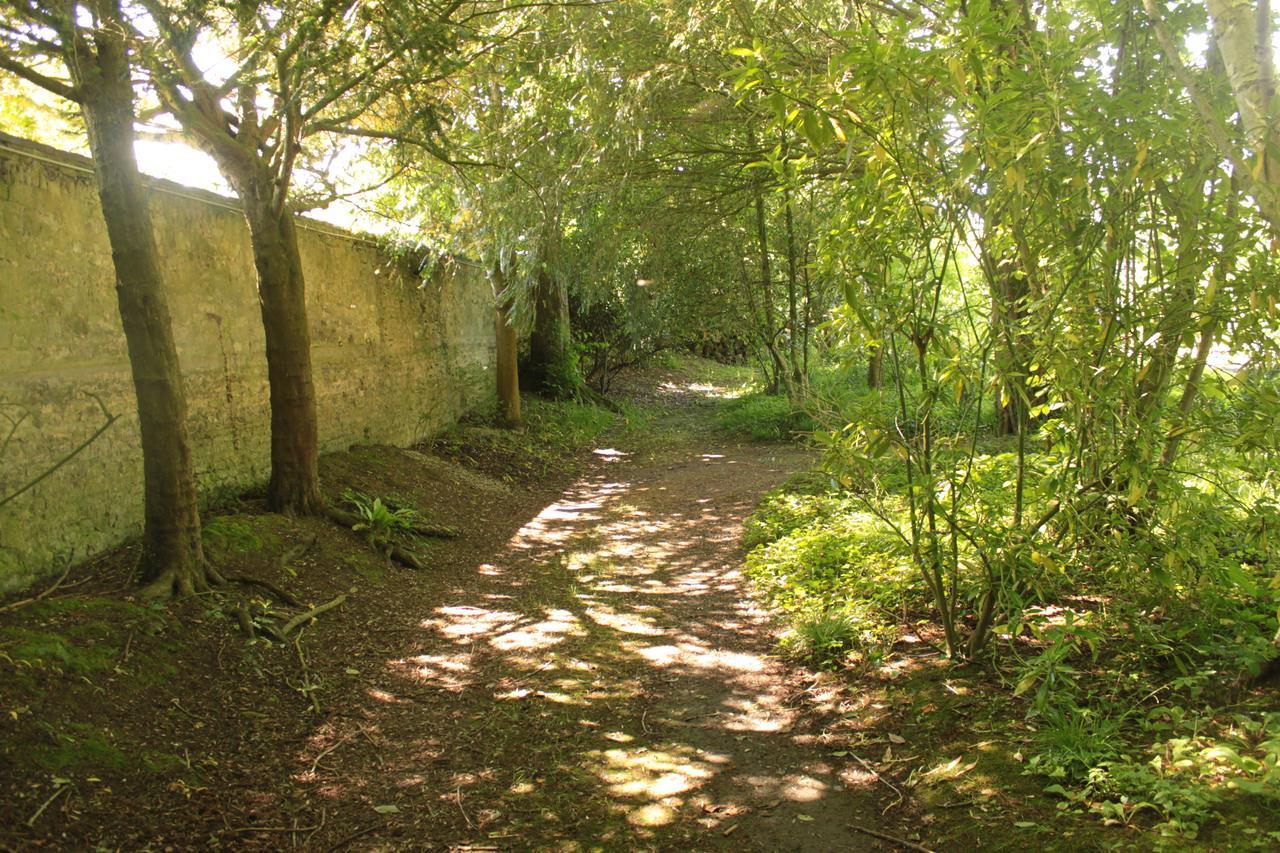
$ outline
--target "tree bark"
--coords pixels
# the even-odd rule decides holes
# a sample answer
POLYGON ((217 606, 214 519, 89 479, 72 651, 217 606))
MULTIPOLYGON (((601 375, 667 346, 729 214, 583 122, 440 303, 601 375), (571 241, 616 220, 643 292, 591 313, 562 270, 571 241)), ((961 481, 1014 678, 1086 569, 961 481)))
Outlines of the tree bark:
POLYGON ((869 389, 877 389, 882 387, 884 355, 883 347, 879 344, 868 347, 868 359, 866 380, 869 389))
POLYGON ((67 46, 73 77, 80 95, 116 277, 116 291, 137 401, 144 470, 144 531, 138 567, 147 598, 188 595, 208 587, 210 575, 202 550, 200 522, 188 431, 185 392, 146 194, 133 152, 135 118, 129 60, 116 5, 103 3, 100 11, 105 25, 92 34, 93 51, 83 42, 67 46))
POLYGON ((538 271, 534 292, 534 325, 530 340, 529 376, 534 390, 549 397, 563 399, 575 396, 579 391, 581 384, 572 347, 567 289, 559 278, 544 265, 538 271))
POLYGON ((495 262, 491 281, 495 297, 496 377, 496 390, 498 402, 498 418, 502 425, 508 428, 520 427, 522 420, 517 358, 518 354, 518 337, 516 328, 511 324, 510 312, 512 305, 510 297, 506 292, 505 276, 500 262, 495 262))
POLYGON ((793 207, 790 191, 785 191, 784 196, 784 217, 787 241, 788 287, 789 351, 789 355, 792 383, 788 390, 798 390, 804 386, 806 375, 802 370, 799 346, 801 338, 799 311, 799 284, 797 268, 797 250, 795 236, 793 207))
POLYGON ((305 286, 293 215, 279 195, 270 174, 247 173, 235 181, 250 232, 258 281, 259 304, 265 334, 271 409, 271 475, 266 497, 270 510, 292 515, 319 515, 325 509, 318 476, 318 425, 305 300, 305 286))
POLYGON ((1276 88, 1271 46, 1271 17, 1270 0, 1258 0, 1256 7, 1253 0, 1207 0, 1214 41, 1222 57, 1243 127, 1247 144, 1261 164, 1256 174, 1272 188, 1280 186, 1280 164, 1273 149, 1280 141, 1280 128, 1276 128, 1272 102, 1276 88))

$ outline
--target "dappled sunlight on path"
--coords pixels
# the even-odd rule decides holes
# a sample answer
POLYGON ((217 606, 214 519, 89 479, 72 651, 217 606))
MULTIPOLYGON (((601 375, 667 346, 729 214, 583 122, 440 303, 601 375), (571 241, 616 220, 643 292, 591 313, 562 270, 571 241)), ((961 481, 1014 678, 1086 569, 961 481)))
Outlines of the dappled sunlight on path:
POLYGON ((740 571, 742 522, 763 492, 805 461, 794 448, 690 448, 641 463, 625 451, 602 447, 593 470, 526 523, 490 561, 477 566, 475 586, 424 610, 417 631, 390 661, 377 716, 381 731, 398 733, 386 772, 454 804, 464 837, 522 846, 566 838, 585 843, 821 849, 858 843, 846 825, 856 814, 855 791, 823 757, 814 732, 798 724, 786 670, 771 654, 773 640, 762 614, 746 595, 740 571), (447 731, 422 730, 440 722, 421 710, 441 696, 453 696, 468 713, 447 731), (438 764, 451 768, 448 780, 439 779, 438 764))
POLYGON ((646 444, 597 447, 585 474, 518 523, 507 540, 478 551, 468 570, 421 602, 399 602, 394 625, 377 629, 382 653, 376 672, 361 672, 362 690, 345 723, 318 731, 299 757, 304 767, 323 761, 330 749, 340 749, 342 771, 316 782, 313 793, 335 810, 355 801, 388 819, 368 828, 370 842, 402 847, 506 849, 869 849, 850 824, 876 822, 872 777, 831 758, 830 734, 805 694, 814 681, 777 660, 768 615, 751 602, 741 572, 743 522, 763 493, 811 461, 795 446, 727 444, 711 427, 710 392, 674 382, 647 386, 662 423, 646 444))

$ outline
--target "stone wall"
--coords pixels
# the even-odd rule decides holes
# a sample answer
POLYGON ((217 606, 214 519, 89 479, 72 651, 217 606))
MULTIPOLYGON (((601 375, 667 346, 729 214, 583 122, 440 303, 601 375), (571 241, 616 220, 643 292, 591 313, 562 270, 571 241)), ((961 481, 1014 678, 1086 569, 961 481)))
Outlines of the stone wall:
MULTIPOLYGON (((120 418, 104 435, 46 480, 0 510, 0 593, 22 586, 64 564, 112 547, 141 530, 141 457, 134 395, 114 293, 114 274, 90 164, 83 158, 0 135, 0 443, 16 424, 0 458, 0 495, 8 494, 86 439, 104 421, 97 399, 120 418)), ((320 223, 301 220, 300 246, 306 278, 322 446, 328 452, 359 443, 413 444, 492 398, 494 347, 491 291, 479 270, 455 262, 424 283, 369 242, 320 223)), ((263 334, 256 301, 255 278, 248 232, 236 208, 222 197, 164 182, 153 183, 151 201, 190 409, 190 426, 199 487, 205 496, 241 491, 266 480, 269 470, 269 416, 263 334)))

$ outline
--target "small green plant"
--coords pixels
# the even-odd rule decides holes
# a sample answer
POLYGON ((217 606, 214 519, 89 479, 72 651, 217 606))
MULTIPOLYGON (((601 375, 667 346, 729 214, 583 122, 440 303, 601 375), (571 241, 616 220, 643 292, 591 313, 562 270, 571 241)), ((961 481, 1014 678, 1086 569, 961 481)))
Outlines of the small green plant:
POLYGON ((802 655, 812 663, 822 668, 838 668, 859 644, 861 632, 858 622, 849 615, 841 613, 825 613, 817 616, 798 620, 794 626, 795 643, 802 655))
POLYGON ((397 537, 412 535, 416 527, 422 520, 421 514, 413 508, 401 505, 389 498, 385 500, 381 497, 371 496, 352 489, 347 489, 343 495, 344 500, 354 507, 361 520, 352 529, 364 533, 374 543, 386 543, 397 537))

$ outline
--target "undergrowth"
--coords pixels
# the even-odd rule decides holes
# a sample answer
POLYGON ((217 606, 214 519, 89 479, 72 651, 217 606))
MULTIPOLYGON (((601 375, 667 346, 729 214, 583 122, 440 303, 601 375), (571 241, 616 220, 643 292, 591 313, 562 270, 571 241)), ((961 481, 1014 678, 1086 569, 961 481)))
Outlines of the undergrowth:
POLYGON ((431 443, 433 452, 460 461, 468 466, 505 481, 529 482, 535 481, 564 466, 566 458, 584 448, 614 422, 615 414, 598 406, 572 401, 551 401, 527 396, 522 401, 523 427, 516 429, 494 427, 492 417, 469 419, 448 429, 431 443))
MULTIPOLYGON (((1000 721, 1009 743, 1026 741, 1013 761, 1064 811, 1161 838, 1183 839, 1221 832, 1262 847, 1280 843, 1280 821, 1264 821, 1240 838, 1233 814, 1280 814, 1280 720, 1272 693, 1251 687, 1250 680, 1274 652, 1280 580, 1265 531, 1273 524, 1268 501, 1243 479, 1232 485, 1224 479, 1206 488, 1185 487, 1152 533, 1117 526, 1104 536, 1083 536, 1075 547, 1034 549, 1001 591, 1002 621, 984 663, 991 686, 1014 700, 1000 721)), ((933 601, 907 543, 907 484, 891 454, 857 470, 838 464, 799 476, 766 496, 748 522, 746 573, 756 592, 789 619, 782 646, 820 667, 876 666, 889 658, 900 641, 926 636, 936 617, 933 601)), ((1013 455, 1004 440, 979 436, 972 452, 970 500, 961 510, 968 518, 997 520, 1011 511, 1013 455)), ((976 560, 968 543, 960 543, 960 560, 976 560)), ((1049 464, 1038 450, 1030 455, 1032 466, 1049 464)), ((1031 507, 1048 497, 1028 492, 1031 507)))

